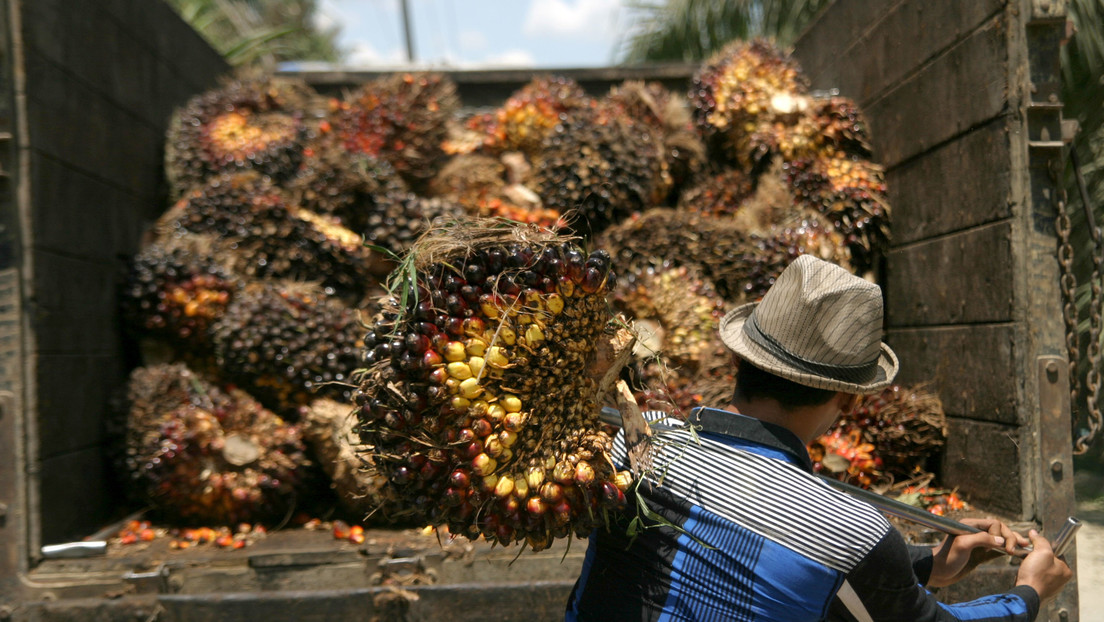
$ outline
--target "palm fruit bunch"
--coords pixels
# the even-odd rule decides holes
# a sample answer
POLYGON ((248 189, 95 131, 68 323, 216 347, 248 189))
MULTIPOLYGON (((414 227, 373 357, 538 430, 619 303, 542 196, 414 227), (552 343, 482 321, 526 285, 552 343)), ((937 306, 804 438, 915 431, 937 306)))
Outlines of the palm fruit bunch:
POLYGON ((608 117, 592 111, 576 114, 548 136, 534 165, 533 185, 544 206, 562 213, 570 228, 582 235, 595 235, 632 214, 652 207, 661 179, 661 154, 653 134, 638 131, 619 117, 608 117))
POLYGON ((844 238, 844 243, 850 251, 855 268, 861 273, 872 269, 877 258, 888 249, 890 217, 884 173, 880 166, 869 161, 850 156, 838 157, 832 156, 790 162, 785 165, 785 174, 798 206, 819 211, 844 238))
POLYGON ((863 439, 874 446, 875 452, 884 463, 886 472, 898 478, 908 478, 933 466, 929 461, 945 446, 946 420, 940 398, 922 386, 911 387, 894 384, 877 394, 865 396, 859 404, 836 423, 837 428, 848 430, 857 429, 862 431, 863 439))
POLYGON ((466 212, 461 205, 445 198, 427 197, 408 192, 393 197, 380 205, 380 209, 368 215, 365 221, 364 241, 384 249, 394 256, 400 256, 409 251, 414 242, 430 228, 433 223, 457 221, 466 217, 466 212))
POLYGON ((837 427, 814 440, 808 447, 815 471, 863 488, 869 488, 883 477, 883 463, 880 457, 876 454, 874 445, 864 440, 860 429, 845 430, 837 427))
POLYGON ((235 273, 245 277, 300 280, 319 279, 328 290, 350 301, 360 301, 370 284, 364 277, 378 260, 363 244, 361 236, 315 213, 293 207, 283 192, 268 180, 255 174, 244 173, 213 178, 205 186, 194 189, 179 200, 158 222, 159 240, 167 246, 189 245, 194 247, 196 235, 204 239, 212 255, 235 273))
POLYGON ((350 93, 342 100, 333 100, 330 118, 331 130, 348 152, 366 154, 387 160, 408 183, 417 188, 434 175, 444 154, 441 146, 448 132, 447 121, 459 111, 459 101, 454 83, 444 75, 433 73, 403 73, 375 80, 350 93))
POLYGON ((629 124, 651 133, 660 149, 661 172, 653 203, 664 204, 675 202, 682 189, 697 177, 705 167, 705 147, 690 118, 684 98, 675 95, 658 82, 627 81, 615 87, 598 103, 600 113, 622 118, 629 124))
POLYGON ((812 254, 848 269, 848 258, 832 229, 811 213, 788 222, 772 225, 760 233, 748 233, 744 227, 732 219, 720 219, 685 211, 659 208, 646 212, 639 217, 625 221, 607 230, 596 242, 597 247, 607 249, 626 271, 643 270, 657 261, 696 267, 726 301, 734 303, 761 297, 785 267, 801 254, 812 254))
POLYGON ((562 224, 559 212, 542 207, 538 196, 520 183, 508 183, 508 178, 514 176, 500 159, 475 153, 454 156, 441 170, 430 185, 430 193, 462 205, 469 214, 480 217, 501 217, 518 222, 556 228, 562 224))
POLYGON ((863 114, 853 100, 843 97, 830 97, 814 100, 811 112, 817 126, 817 151, 829 155, 841 156, 846 155, 869 159, 873 153, 868 132, 868 125, 863 114))
POLYGON ((678 205, 680 209, 722 218, 734 216, 753 195, 756 190, 756 179, 741 169, 733 168, 705 177, 701 182, 684 192, 680 198, 678 205))
POLYGON ((716 331, 726 305, 713 287, 693 266, 667 266, 648 267, 644 272, 620 280, 613 300, 629 316, 634 318, 634 325, 651 335, 651 339, 643 338, 638 349, 636 376, 638 402, 647 409, 661 409, 676 415, 686 415, 690 409, 703 403, 718 403, 729 398, 734 380, 731 370, 731 357, 716 331))
POLYGON ((142 501, 150 504, 166 518, 179 523, 231 525, 243 522, 273 522, 281 520, 305 490, 308 463, 297 427, 288 424, 240 389, 215 386, 179 363, 134 369, 127 386, 124 465, 133 490, 142 501))
POLYGON ((356 421, 351 404, 323 398, 315 400, 299 408, 298 423, 305 441, 330 481, 339 505, 351 521, 379 524, 394 524, 393 517, 377 510, 384 501, 380 493, 386 485, 386 480, 377 472, 365 466, 364 448, 358 442, 355 431, 356 421))
POLYGON ((228 81, 219 88, 208 91, 191 99, 170 121, 166 144, 166 174, 175 196, 222 173, 246 170, 254 170, 277 181, 287 180, 295 174, 302 158, 303 142, 309 132, 305 118, 315 96, 312 90, 301 81, 284 78, 262 77, 244 77, 228 81))
POLYGON ((554 538, 586 534, 603 522, 606 511, 624 505, 628 475, 616 473, 608 456, 613 442, 598 424, 600 381, 589 371, 610 318, 605 296, 614 283, 608 254, 598 250, 588 255, 564 237, 539 228, 490 220, 474 220, 429 232, 412 250, 405 267, 395 272, 396 300, 376 321, 365 338, 367 369, 356 395, 360 440, 371 448, 370 460, 388 482, 389 512, 423 524, 447 525, 452 533, 483 537, 503 545, 524 541, 536 551, 549 547, 554 538))
POLYGON ((328 137, 314 143, 307 151, 298 175, 285 186, 293 204, 318 214, 330 216, 352 231, 362 234, 367 230, 366 220, 373 213, 381 211, 384 203, 409 192, 407 185, 387 160, 366 154, 348 153, 328 137))
POLYGON ((588 109, 594 102, 574 80, 560 76, 537 76, 510 97, 501 107, 492 112, 479 114, 469 118, 458 135, 452 136, 446 143, 446 151, 455 154, 479 152, 494 156, 510 151, 518 151, 533 159, 541 152, 543 141, 578 111, 588 109))
POLYGON ((722 163, 733 163, 749 171, 755 171, 774 154, 792 148, 785 144, 791 135, 802 137, 805 133, 786 129, 801 123, 807 105, 808 82, 794 59, 773 44, 763 40, 755 40, 750 42, 738 41, 728 45, 708 60, 694 76, 689 94, 692 115, 706 142, 713 160, 722 163))
POLYGON ((154 337, 166 341, 181 353, 200 354, 210 350, 208 331, 212 324, 219 319, 239 288, 239 281, 211 258, 185 249, 170 249, 158 244, 150 244, 133 258, 119 296, 120 309, 123 320, 128 329, 138 337, 154 337))
POLYGON ((245 288, 235 297, 210 332, 218 368, 225 377, 243 387, 277 412, 290 413, 317 397, 351 400, 351 376, 359 365, 363 329, 356 311, 330 300, 321 292, 302 284, 259 284, 245 288))

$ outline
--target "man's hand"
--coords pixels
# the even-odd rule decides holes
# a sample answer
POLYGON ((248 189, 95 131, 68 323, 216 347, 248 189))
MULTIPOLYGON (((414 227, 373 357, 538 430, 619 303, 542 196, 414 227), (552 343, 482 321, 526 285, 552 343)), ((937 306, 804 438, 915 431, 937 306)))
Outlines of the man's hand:
POLYGON ((1064 561, 1054 555, 1051 545, 1047 539, 1039 535, 1036 530, 1031 530, 1029 534, 1033 550, 1024 560, 1018 572, 1016 585, 1027 585, 1035 589, 1039 596, 1040 600, 1044 602, 1056 596, 1063 586, 1072 577, 1072 571, 1064 561))
POLYGON ((1000 556, 1002 549, 1010 554, 1018 547, 1024 547, 1030 544, 1029 540, 1016 533, 1000 521, 992 519, 963 519, 963 523, 981 529, 980 533, 958 536, 948 536, 936 549, 933 556, 933 566, 928 582, 929 587, 942 587, 953 584, 965 576, 981 563, 1000 556))

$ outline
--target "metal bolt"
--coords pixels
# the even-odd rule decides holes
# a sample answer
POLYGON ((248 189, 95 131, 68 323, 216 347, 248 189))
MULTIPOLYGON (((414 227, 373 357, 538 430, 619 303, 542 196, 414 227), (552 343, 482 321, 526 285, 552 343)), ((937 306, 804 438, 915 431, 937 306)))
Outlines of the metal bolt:
POLYGON ((1047 379, 1051 382, 1057 382, 1058 378, 1058 374, 1059 370, 1058 365, 1055 361, 1051 360, 1046 364, 1045 370, 1047 375, 1047 379))
POLYGON ((1054 460, 1051 464, 1051 470, 1053 475, 1055 479, 1061 479, 1063 472, 1063 466, 1062 462, 1058 460, 1054 460))
POLYGON ((0 621, 7 621, 12 619, 14 611, 12 607, 7 605, 2 605, 0 608, 0 621))
POLYGON ((6 503, 0 502, 0 521, 3 521, 7 516, 9 509, 8 505, 6 503))

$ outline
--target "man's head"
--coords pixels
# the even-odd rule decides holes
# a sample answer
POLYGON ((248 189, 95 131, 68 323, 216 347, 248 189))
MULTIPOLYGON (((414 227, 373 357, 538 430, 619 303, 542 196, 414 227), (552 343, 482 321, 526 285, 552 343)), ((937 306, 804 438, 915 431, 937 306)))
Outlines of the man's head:
POLYGON ((768 373, 804 386, 827 391, 854 394, 876 393, 890 384, 898 371, 898 361, 892 350, 881 341, 883 316, 881 292, 878 286, 852 274, 837 266, 804 254, 786 268, 760 302, 743 305, 727 314, 720 322, 720 334, 725 344, 743 360, 768 373))

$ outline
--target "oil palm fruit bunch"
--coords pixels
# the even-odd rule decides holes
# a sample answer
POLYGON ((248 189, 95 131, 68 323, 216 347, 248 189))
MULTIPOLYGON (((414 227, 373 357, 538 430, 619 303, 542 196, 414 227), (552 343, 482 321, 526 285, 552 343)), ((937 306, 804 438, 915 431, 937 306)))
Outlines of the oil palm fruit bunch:
POLYGON ((181 352, 199 354, 211 351, 207 330, 222 316, 240 286, 238 279, 209 257, 182 248, 169 249, 159 244, 151 244, 138 253, 131 261, 119 298, 120 312, 127 327, 136 337, 154 337, 165 341, 181 352))
POLYGON ((797 205, 818 211, 826 217, 843 237, 853 259, 853 264, 860 273, 871 270, 889 246, 890 211, 886 198, 886 187, 883 170, 876 164, 860 158, 846 157, 826 157, 790 162, 786 165, 786 177, 793 191, 797 205))
POLYGON ((166 144, 166 176, 176 196, 218 174, 244 170, 254 170, 279 182, 286 180, 295 174, 302 158, 303 142, 309 132, 306 117, 316 96, 310 88, 300 81, 283 78, 261 77, 242 77, 225 82, 222 86, 192 98, 170 121, 166 144))
POLYGON ((932 459, 944 448, 946 432, 946 418, 939 397, 922 386, 906 386, 894 384, 877 394, 865 396, 859 404, 837 422, 836 427, 848 430, 859 429, 864 439, 875 447, 875 452, 884 463, 887 472, 899 478, 906 478, 929 469, 932 459))
POLYGON ((564 214, 570 228, 583 235, 595 235, 632 214, 652 207, 661 179, 661 161, 659 147, 651 133, 638 131, 618 117, 606 117, 592 110, 588 114, 577 113, 548 136, 534 165, 533 185, 544 206, 564 214))
POLYGON ((622 506, 627 478, 615 471, 610 460, 611 440, 597 421, 601 383, 589 370, 610 317, 605 295, 614 283, 608 255, 598 250, 588 255, 567 239, 538 228, 484 220, 473 220, 431 232, 420 240, 396 275, 396 303, 378 318, 365 337, 367 369, 356 396, 361 441, 370 446, 372 463, 387 479, 392 510, 416 522, 448 526, 453 533, 479 536, 504 545, 522 541, 537 551, 548 547, 554 538, 587 533, 603 522, 605 511, 622 506))
POLYGON ((225 377, 246 389, 275 411, 288 414, 317 397, 351 400, 351 376, 360 363, 363 329, 356 311, 328 299, 326 295, 312 287, 300 284, 258 284, 242 290, 229 305, 221 318, 212 328, 211 335, 218 367, 225 377))
POLYGON ((160 218, 157 226, 159 239, 168 246, 190 243, 189 237, 200 236, 210 241, 212 255, 237 274, 247 277, 310 281, 317 280, 333 293, 351 301, 360 301, 372 282, 365 277, 379 260, 362 242, 361 236, 315 213, 292 206, 283 191, 266 179, 253 172, 213 178, 207 184, 188 193, 160 218))
POLYGON ((825 155, 848 156, 868 159, 873 155, 869 136, 868 125, 862 112, 854 101, 845 97, 830 97, 814 100, 811 112, 817 127, 818 141, 818 150, 825 155))
POLYGON ((362 234, 367 230, 366 221, 371 214, 382 210, 380 206, 395 197, 408 193, 407 185, 387 160, 366 154, 349 153, 337 144, 330 134, 308 147, 298 175, 285 186, 294 205, 319 214, 335 217, 345 228, 362 234))
POLYGON ((678 205, 681 209, 704 215, 719 217, 730 217, 736 214, 756 190, 756 179, 746 172, 737 168, 729 168, 718 173, 704 177, 701 182, 684 192, 680 198, 678 205))
POLYGON ((620 118, 643 131, 651 132, 661 152, 661 174, 653 203, 664 204, 676 201, 682 189, 692 182, 703 171, 705 164, 705 148, 698 133, 691 120, 684 97, 676 96, 659 82, 627 81, 613 88, 597 105, 606 113, 620 118))
POLYGON ((694 76, 688 96, 693 117, 705 140, 712 160, 735 164, 750 172, 784 147, 785 133, 778 130, 800 123, 808 106, 808 82, 794 59, 772 43, 762 40, 738 41, 728 45, 708 60, 694 76))
POLYGON ((638 218, 627 220, 607 230, 596 242, 597 247, 608 250, 625 272, 644 270, 657 263, 668 262, 676 266, 691 266, 700 270, 703 277, 712 283, 721 297, 730 303, 752 300, 763 295, 784 268, 801 254, 812 254, 850 269, 845 249, 832 229, 814 214, 798 215, 789 221, 770 226, 760 233, 750 233, 734 219, 724 219, 678 210, 658 208, 644 213, 638 218))
POLYGON ((498 158, 472 153, 455 156, 440 172, 430 185, 431 194, 463 205, 468 214, 481 217, 499 217, 518 222, 546 227, 557 227, 562 224, 559 212, 542 207, 539 196, 517 182, 509 185, 507 167, 498 158))
POLYGON ((676 414, 688 414, 690 409, 710 400, 724 400, 729 399, 734 380, 731 370, 731 356, 719 337, 717 329, 726 304, 696 267, 667 265, 647 268, 643 273, 619 280, 615 301, 638 327, 647 322, 645 330, 654 333, 654 340, 641 339, 642 347, 637 347, 636 384, 641 388, 636 397, 648 408, 658 408, 676 414))
POLYGON ((368 243, 386 250, 394 257, 406 254, 417 239, 426 232, 434 222, 452 222, 466 217, 466 211, 461 205, 445 198, 427 197, 408 192, 394 196, 380 204, 378 210, 368 215, 365 221, 364 239, 368 243))
POLYGON ((152 504, 165 518, 178 523, 205 524, 271 523, 282 519, 305 489, 308 463, 297 427, 288 424, 240 389, 214 385, 179 363, 139 368, 132 372, 127 386, 124 464, 133 491, 142 502, 152 504))
POLYGON ((875 452, 874 445, 864 440, 861 431, 857 429, 849 430, 834 428, 813 441, 808 447, 815 471, 863 488, 869 488, 883 477, 882 460, 875 452))
POLYGON ((404 73, 374 80, 347 95, 344 99, 332 102, 331 124, 332 130, 348 152, 366 154, 386 159, 416 190, 434 175, 444 155, 441 146, 447 134, 447 121, 459 111, 459 101, 454 83, 445 75, 433 73, 404 73))
POLYGON ((492 112, 479 114, 468 119, 458 136, 451 137, 446 150, 455 154, 469 153, 477 151, 494 156, 510 151, 519 151, 531 158, 536 157, 542 148, 543 141, 554 132, 556 127, 565 123, 577 111, 588 109, 594 102, 574 80, 560 76, 537 76, 510 97, 501 107, 492 112))

